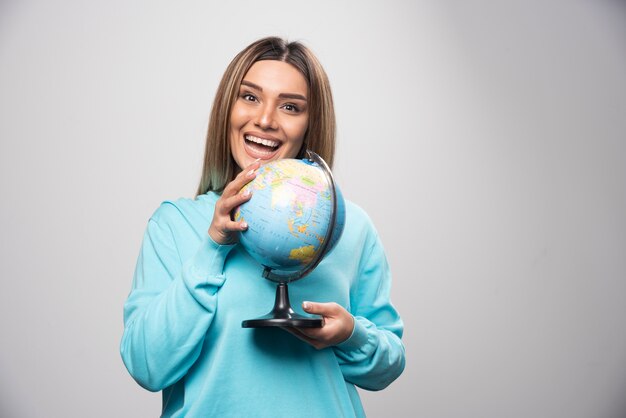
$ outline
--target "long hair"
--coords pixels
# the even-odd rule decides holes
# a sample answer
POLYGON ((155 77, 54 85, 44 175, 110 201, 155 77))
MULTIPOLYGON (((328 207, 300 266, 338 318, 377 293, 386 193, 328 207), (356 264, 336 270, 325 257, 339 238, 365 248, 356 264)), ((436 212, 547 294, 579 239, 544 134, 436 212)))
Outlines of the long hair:
POLYGON ((240 85, 246 73, 255 62, 265 60, 276 60, 292 64, 306 79, 309 91, 309 110, 308 125, 298 158, 302 158, 306 149, 312 150, 321 156, 331 168, 334 160, 336 128, 335 115, 331 89, 326 73, 314 54, 300 42, 289 42, 277 37, 266 37, 251 44, 238 54, 227 67, 217 90, 210 115, 202 174, 197 195, 203 194, 209 191, 222 192, 227 183, 234 179, 239 169, 232 156, 229 138, 230 116, 233 105, 238 96, 240 85))

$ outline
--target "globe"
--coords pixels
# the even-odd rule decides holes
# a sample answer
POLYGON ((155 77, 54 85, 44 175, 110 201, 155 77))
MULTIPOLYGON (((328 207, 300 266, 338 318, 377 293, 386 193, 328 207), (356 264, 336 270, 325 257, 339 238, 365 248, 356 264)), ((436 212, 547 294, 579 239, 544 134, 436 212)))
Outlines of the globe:
POLYGON ((239 235, 240 244, 263 268, 263 277, 278 283, 274 307, 266 316, 241 322, 243 328, 268 327, 323 327, 323 319, 297 314, 291 307, 288 294, 288 283, 302 278, 312 271, 339 240, 345 224, 345 202, 326 163, 315 153, 308 151, 309 158, 301 160, 295 159, 282 159, 261 165, 254 180, 247 184, 241 191, 250 190, 252 194, 251 198, 235 210, 233 217, 236 221, 245 221, 249 227, 239 235))
POLYGON ((241 190, 251 190, 252 198, 235 210, 234 217, 236 221, 244 220, 248 225, 247 230, 241 233, 239 239, 240 243, 249 254, 266 268, 288 273, 297 273, 288 275, 288 281, 293 280, 332 249, 341 235, 345 221, 345 203, 340 191, 329 179, 320 163, 309 159, 282 159, 267 163, 259 168, 256 178, 241 190))

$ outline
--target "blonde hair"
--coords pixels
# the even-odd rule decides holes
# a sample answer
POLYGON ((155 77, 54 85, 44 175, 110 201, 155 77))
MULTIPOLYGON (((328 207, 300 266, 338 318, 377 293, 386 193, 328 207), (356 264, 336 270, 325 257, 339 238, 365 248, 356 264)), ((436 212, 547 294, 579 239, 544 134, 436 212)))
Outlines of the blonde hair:
POLYGON ((307 82, 309 90, 309 110, 308 125, 298 158, 302 158, 307 149, 317 153, 332 167, 335 149, 336 122, 332 94, 328 78, 323 68, 315 56, 309 49, 299 42, 289 42, 277 37, 266 37, 251 44, 238 54, 228 66, 217 89, 210 116, 206 142, 203 168, 197 195, 203 194, 209 191, 222 192, 226 184, 236 177, 238 167, 231 154, 229 137, 230 115, 234 103, 237 99, 240 85, 246 73, 255 62, 265 60, 277 60, 291 64, 302 73, 307 82))

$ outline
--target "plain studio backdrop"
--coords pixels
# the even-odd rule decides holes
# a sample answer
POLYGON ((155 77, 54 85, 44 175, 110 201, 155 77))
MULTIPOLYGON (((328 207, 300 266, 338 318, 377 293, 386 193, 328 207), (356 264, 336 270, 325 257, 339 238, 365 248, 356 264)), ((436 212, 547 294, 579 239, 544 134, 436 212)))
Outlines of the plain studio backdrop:
POLYGON ((125 370, 118 349, 123 329, 122 314, 146 222, 162 200, 194 195, 199 178, 209 110, 220 77, 234 54, 259 37, 275 34, 306 43, 316 52, 328 73, 334 90, 338 121, 338 157, 334 171, 346 197, 366 209, 379 229, 390 260, 394 279, 392 300, 404 317, 407 366, 403 375, 383 392, 360 391, 369 417, 484 418, 623 418, 626 414, 626 3, 618 1, 418 1, 218 2, 1 0, 0 5, 0 255, 0 417, 148 417, 160 414, 160 396, 141 389, 125 370))

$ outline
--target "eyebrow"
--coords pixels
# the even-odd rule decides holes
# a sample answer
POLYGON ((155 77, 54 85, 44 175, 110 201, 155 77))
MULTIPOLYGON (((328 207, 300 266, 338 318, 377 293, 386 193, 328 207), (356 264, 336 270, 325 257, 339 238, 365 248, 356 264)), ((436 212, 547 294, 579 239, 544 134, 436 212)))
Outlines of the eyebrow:
MULTIPOLYGON (((283 98, 301 100, 306 102, 307 98, 304 96, 300 94, 292 93, 280 93, 278 97, 283 98)), ((261 92, 264 91, 262 87, 256 84, 246 80, 242 80, 241 85, 244 85, 257 90, 261 92)))

